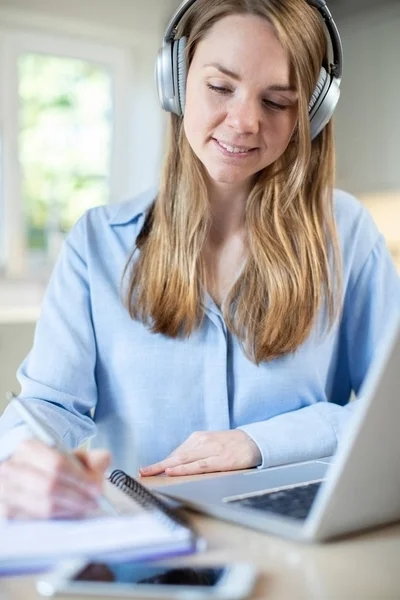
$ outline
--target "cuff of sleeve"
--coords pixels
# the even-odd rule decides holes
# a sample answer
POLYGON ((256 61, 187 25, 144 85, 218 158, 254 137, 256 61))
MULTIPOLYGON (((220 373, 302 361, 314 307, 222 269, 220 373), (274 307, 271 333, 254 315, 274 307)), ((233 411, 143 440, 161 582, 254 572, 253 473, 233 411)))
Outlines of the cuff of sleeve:
POLYGON ((274 417, 266 421, 246 425, 238 427, 251 437, 258 447, 262 457, 262 463, 257 467, 261 469, 269 467, 316 459, 332 455, 337 449, 337 438, 333 427, 320 412, 318 404, 309 407, 274 417))

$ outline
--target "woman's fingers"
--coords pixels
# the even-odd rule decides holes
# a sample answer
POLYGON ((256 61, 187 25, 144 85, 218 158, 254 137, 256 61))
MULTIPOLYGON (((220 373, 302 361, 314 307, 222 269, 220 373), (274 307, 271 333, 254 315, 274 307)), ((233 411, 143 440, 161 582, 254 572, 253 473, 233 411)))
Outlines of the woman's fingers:
POLYGON ((173 468, 200 460, 204 458, 205 452, 207 452, 206 448, 192 450, 188 449, 184 452, 179 452, 179 447, 176 451, 164 460, 140 469, 140 474, 143 476, 153 476, 162 473, 167 472, 167 470, 173 468))
POLYGON ((177 465, 177 466, 167 468, 165 471, 166 475, 171 476, 175 476, 192 475, 204 473, 220 471, 225 469, 219 467, 218 465, 220 461, 218 461, 218 457, 210 457, 208 458, 203 458, 189 463, 177 465))
POLYGON ((97 449, 88 451, 82 450, 78 450, 74 453, 79 459, 85 467, 96 474, 100 474, 104 475, 105 471, 107 470, 111 463, 111 455, 108 451, 100 449, 97 449))
POLYGON ((34 439, 21 445, 10 459, 0 465, 0 501, 3 515, 9 518, 52 518, 84 516, 98 510, 97 498, 100 491, 105 469, 109 466, 110 459, 109 453, 100 451, 85 452, 80 450, 76 456, 81 463, 74 462, 69 456, 64 456, 34 439))
POLYGON ((89 497, 93 497, 99 492, 99 483, 92 473, 85 468, 83 464, 77 464, 67 456, 62 455, 54 449, 47 446, 36 440, 30 440, 17 450, 8 463, 13 466, 24 467, 32 472, 42 476, 41 485, 45 485, 43 492, 51 494, 56 487, 62 485, 75 489, 78 494, 89 497))
POLYGON ((140 475, 145 476, 153 476, 162 473, 172 476, 205 473, 215 471, 228 471, 253 467, 261 463, 261 453, 254 441, 242 430, 230 430, 226 431, 206 432, 195 432, 171 454, 165 459, 152 465, 140 469, 140 475))
POLYGON ((27 518, 55 518, 68 515, 78 516, 94 510, 97 506, 95 500, 89 496, 80 494, 73 488, 60 482, 50 482, 39 472, 22 466, 16 467, 10 467, 12 475, 9 479, 5 488, 2 501, 6 508, 5 516, 10 517, 17 515, 27 518))

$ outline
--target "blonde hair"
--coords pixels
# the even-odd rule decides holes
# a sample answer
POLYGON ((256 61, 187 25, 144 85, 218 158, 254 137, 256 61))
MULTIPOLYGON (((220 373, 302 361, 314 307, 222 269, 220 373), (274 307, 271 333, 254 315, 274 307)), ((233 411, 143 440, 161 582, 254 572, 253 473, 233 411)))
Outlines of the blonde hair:
MULTIPOLYGON (((187 59, 189 66, 198 43, 219 19, 232 14, 257 15, 269 20, 289 56, 299 97, 299 117, 295 134, 281 158, 258 174, 246 204, 245 221, 248 243, 246 264, 221 307, 228 328, 241 342, 248 357, 258 364, 296 350, 308 337, 322 306, 326 307, 329 327, 334 322, 340 297, 340 259, 333 209, 334 157, 333 126, 330 122, 314 141, 310 141, 308 106, 321 67, 327 56, 327 44, 324 29, 318 13, 303 0, 196 0, 180 23, 178 34, 188 36, 187 59)), ((185 136, 182 119, 172 114, 170 118, 169 142, 158 196, 147 215, 145 224, 137 239, 138 259, 129 259, 125 273, 129 273, 126 302, 131 317, 142 321, 154 332, 173 337, 188 336, 200 325, 204 315, 203 297, 207 282, 202 252, 211 224, 205 169, 192 150, 185 136)))

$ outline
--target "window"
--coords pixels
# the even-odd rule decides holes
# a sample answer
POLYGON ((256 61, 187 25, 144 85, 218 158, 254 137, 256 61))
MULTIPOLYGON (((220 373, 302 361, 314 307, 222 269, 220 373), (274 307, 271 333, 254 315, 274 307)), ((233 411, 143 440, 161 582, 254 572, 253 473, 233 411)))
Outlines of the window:
POLYGON ((26 261, 29 272, 52 265, 57 256, 62 239, 87 208, 109 202, 110 159, 112 138, 112 96, 110 72, 100 66, 83 60, 28 53, 20 56, 18 63, 19 101, 19 125, 18 156, 21 178, 21 194, 24 229, 23 233, 26 250, 26 261))
POLYGON ((0 274, 7 278, 25 280, 46 280, 66 234, 83 212, 92 206, 125 199, 129 185, 129 159, 131 152, 129 101, 133 86, 129 53, 119 48, 73 38, 13 30, 0 31, 3 52, 0 58, 0 81, 7 83, 0 86, 0 114, 2 126, 0 133, 0 274))

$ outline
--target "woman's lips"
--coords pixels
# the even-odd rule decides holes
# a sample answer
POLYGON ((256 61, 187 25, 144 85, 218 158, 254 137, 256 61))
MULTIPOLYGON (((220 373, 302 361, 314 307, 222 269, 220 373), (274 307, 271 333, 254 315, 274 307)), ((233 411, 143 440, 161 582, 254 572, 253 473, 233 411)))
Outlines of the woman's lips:
POLYGON ((229 144, 226 142, 217 140, 216 138, 212 138, 212 140, 218 149, 226 156, 241 159, 246 158, 252 155, 259 148, 253 147, 248 147, 238 146, 233 144, 229 144))

